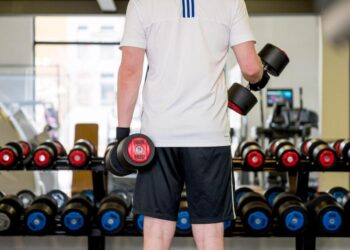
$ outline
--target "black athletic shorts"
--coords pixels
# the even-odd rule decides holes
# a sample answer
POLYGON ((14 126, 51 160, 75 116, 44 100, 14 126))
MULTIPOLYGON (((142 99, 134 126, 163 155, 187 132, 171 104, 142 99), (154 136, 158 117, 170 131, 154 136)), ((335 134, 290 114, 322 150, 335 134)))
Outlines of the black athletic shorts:
POLYGON ((223 222, 233 218, 233 210, 232 191, 233 193, 232 162, 231 152, 229 146, 222 147, 170 148, 156 148, 156 157, 151 167, 138 173, 136 183, 134 197, 134 213, 156 218, 167 220, 176 221, 182 191, 185 182, 191 223, 196 224, 203 224, 223 222))

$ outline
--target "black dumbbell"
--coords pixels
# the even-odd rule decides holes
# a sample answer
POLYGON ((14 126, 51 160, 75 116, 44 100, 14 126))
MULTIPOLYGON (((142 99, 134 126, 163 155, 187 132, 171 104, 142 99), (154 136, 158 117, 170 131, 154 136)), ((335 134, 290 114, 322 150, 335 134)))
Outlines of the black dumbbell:
POLYGON ((0 191, 0 199, 6 196, 6 194, 4 192, 0 191))
POLYGON ((176 234, 181 235, 190 235, 192 232, 192 226, 190 220, 190 216, 188 208, 188 204, 186 196, 181 197, 181 198, 178 212, 176 226, 176 234))
POLYGON ((335 151, 337 152, 339 157, 345 161, 349 162, 350 160, 350 140, 342 140, 340 144, 339 143, 339 148, 335 151))
POLYGON ((60 190, 54 189, 47 193, 47 197, 48 196, 55 200, 57 204, 58 210, 59 211, 64 207, 66 203, 69 199, 68 195, 62 191, 60 190))
POLYGON ((23 205, 21 201, 18 197, 13 195, 3 197, 0 201, 0 233, 8 232, 12 232, 16 231, 19 227, 20 222, 20 218, 23 212, 23 205))
POLYGON ((70 165, 77 168, 84 167, 86 167, 90 161, 93 156, 94 158, 97 154, 95 147, 92 143, 87 140, 79 139, 81 140, 76 141, 74 146, 72 150, 70 152, 68 156, 68 160, 70 165))
POLYGON ((25 212, 24 221, 24 225, 27 231, 31 234, 40 234, 38 235, 46 234, 52 231, 54 227, 55 223, 55 217, 58 211, 58 205, 55 199, 51 198, 51 196, 47 195, 43 195, 38 197, 34 200, 32 204, 25 212))
POLYGON ((28 190, 20 190, 16 195, 21 201, 23 205, 24 208, 28 208, 32 203, 36 197, 36 196, 32 191, 28 190))
POLYGON ((334 166, 337 158, 335 151, 325 142, 321 140, 317 139, 311 139, 304 141, 301 145, 301 149, 302 154, 310 158, 311 161, 315 163, 322 168, 330 168, 334 166))
POLYGON ((271 208, 273 206, 273 202, 276 197, 277 196, 281 193, 285 192, 285 189, 279 186, 275 186, 270 188, 265 191, 264 196, 265 197, 267 201, 271 208))
POLYGON ((268 150, 268 154, 276 160, 278 164, 279 165, 286 168, 292 168, 297 166, 300 160, 300 156, 294 145, 286 139, 279 139, 274 141, 269 145, 268 150))
POLYGON ((257 142, 253 141, 245 141, 240 143, 236 151, 236 156, 238 157, 242 157, 244 167, 254 170, 258 170, 259 169, 264 165, 265 157, 260 145, 257 142))
POLYGON ((134 225, 136 229, 139 234, 143 234, 144 226, 144 215, 140 214, 135 214, 137 215, 134 215, 133 219, 134 225))
POLYGON ((138 170, 144 169, 149 166, 155 155, 155 148, 153 143, 150 138, 142 134, 134 134, 127 137, 119 142, 114 142, 110 144, 107 148, 105 155, 105 161, 107 169, 113 174, 119 176, 124 176, 132 173, 138 170))
POLYGON ((59 142, 55 140, 51 141, 47 141, 39 145, 35 150, 33 154, 33 158, 32 162, 33 166, 37 167, 41 169, 47 169, 53 166, 58 157, 62 156, 66 156, 66 152, 63 146, 60 142, 59 142))
POLYGON ((286 233, 297 234, 301 233, 305 231, 308 225, 308 212, 306 207, 301 199, 297 195, 290 193, 284 192, 279 194, 274 198, 272 208, 273 206, 273 211, 274 215, 278 218, 279 225, 286 233))
POLYGON ((82 234, 86 232, 90 229, 92 214, 93 208, 93 204, 91 200, 87 197, 81 194, 80 194, 71 198, 62 209, 61 217, 61 221, 63 228, 67 233, 74 234, 82 234))
POLYGON ((320 233, 330 234, 334 234, 340 232, 344 225, 344 212, 343 208, 339 205, 333 197, 326 193, 323 192, 319 193, 315 193, 313 198, 307 203, 307 207, 309 211, 310 219, 316 225, 314 229, 318 229, 320 233))
POLYGON ((234 221, 230 219, 231 220, 228 220, 224 221, 224 231, 225 235, 229 235, 231 233, 234 226, 234 221))
POLYGON ((80 194, 86 197, 92 202, 94 202, 95 198, 94 197, 94 193, 92 189, 86 189, 82 191, 81 190, 80 194))
POLYGON ((130 206, 128 206, 128 202, 123 195, 113 192, 108 196, 103 199, 100 204, 97 214, 97 219, 99 227, 105 234, 111 235, 115 235, 119 233, 124 229, 126 218, 130 212, 130 206))
POLYGON ((7 143, 4 147, 0 148, 0 168, 5 169, 10 169, 17 166, 20 163, 26 164, 30 158, 31 152, 31 147, 29 143, 23 141, 20 141, 16 142, 11 142, 7 143))
POLYGON ((241 187, 237 189, 234 192, 234 201, 236 208, 237 206, 237 205, 241 197, 245 194, 249 192, 254 192, 253 189, 252 189, 248 187, 241 187))
POLYGON ((348 193, 348 190, 342 187, 334 187, 327 191, 332 197, 336 199, 336 200, 339 204, 344 205, 345 200, 344 200, 348 193))
POLYGON ((242 195, 238 201, 236 213, 241 219, 244 226, 247 230, 253 233, 263 234, 267 232, 270 228, 272 224, 272 211, 266 200, 263 195, 255 192, 247 192, 242 195))
POLYGON ((270 78, 269 74, 275 76, 279 76, 289 62, 289 59, 286 53, 272 44, 267 44, 259 53, 262 62, 264 67, 264 72, 262 80, 260 82, 253 84, 249 84, 249 89, 235 82, 231 87, 228 92, 228 106, 232 109, 238 113, 242 115, 247 115, 252 108, 256 105, 257 99, 251 91, 257 91, 263 89, 267 84, 270 78))

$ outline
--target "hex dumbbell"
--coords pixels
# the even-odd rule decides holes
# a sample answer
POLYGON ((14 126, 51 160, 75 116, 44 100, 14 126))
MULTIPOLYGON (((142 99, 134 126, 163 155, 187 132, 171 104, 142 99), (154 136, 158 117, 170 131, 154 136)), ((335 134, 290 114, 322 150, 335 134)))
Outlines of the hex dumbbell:
POLYGON ((232 85, 228 92, 228 106, 233 110, 242 115, 247 115, 251 109, 255 106, 257 102, 256 98, 251 91, 257 91, 263 89, 267 84, 270 78, 269 74, 275 76, 279 76, 290 61, 286 53, 272 44, 267 44, 259 53, 262 62, 264 67, 264 72, 263 77, 260 82, 253 84, 249 83, 249 88, 236 83, 232 85))
POLYGON ((287 233, 294 234, 298 234, 303 232, 307 229, 308 223, 308 211, 302 200, 297 195, 290 193, 284 192, 279 194, 274 198, 272 208, 273 206, 273 214, 277 217, 279 222, 279 226, 287 233))
POLYGON ((135 134, 127 137, 119 142, 114 142, 108 145, 105 155, 105 161, 107 169, 113 174, 119 176, 125 176, 139 170, 145 169, 148 165, 149 166, 155 155, 155 148, 153 143, 150 138, 142 134, 135 134))
POLYGON ((62 209, 61 217, 61 221, 63 228, 67 233, 74 234, 81 234, 87 232, 90 228, 93 209, 93 204, 91 200, 87 197, 83 195, 79 194, 71 198, 62 209))
POLYGON ((23 212, 23 205, 21 201, 18 197, 13 195, 3 197, 0 201, 0 233, 14 232, 18 229, 20 221, 20 218, 23 212))
POLYGON ((7 143, 4 147, 0 148, 0 168, 5 169, 10 169, 15 167, 19 164, 21 163, 23 164, 27 164, 30 158, 31 152, 31 147, 29 143, 22 141, 18 141, 20 142, 11 142, 7 143))
POLYGON ((86 167, 91 159, 91 158, 96 156, 97 152, 94 145, 90 142, 87 140, 79 139, 81 140, 76 141, 74 146, 72 150, 69 152, 68 159, 70 165, 76 168, 86 167))
POLYGON ((260 145, 257 142, 253 141, 245 141, 240 143, 236 151, 236 156, 238 157, 242 157, 243 161, 243 166, 246 168, 253 170, 257 170, 264 166, 265 156, 262 150, 260 145))
POLYGON ((307 207, 310 215, 310 219, 313 223, 319 225, 316 227, 321 233, 328 234, 333 234, 337 233, 341 231, 344 225, 344 212, 343 208, 339 205, 333 197, 326 193, 315 193, 313 198, 307 203, 307 207))
POLYGON ((131 207, 129 206, 128 202, 123 195, 122 195, 115 192, 101 200, 100 206, 97 213, 97 219, 99 227, 105 234, 111 235, 115 235, 119 233, 124 229, 126 217, 129 215, 131 207))
POLYGON ((272 157, 277 161, 278 165, 283 167, 286 168, 292 168, 297 166, 300 160, 300 156, 294 145, 286 139, 279 139, 274 141, 269 145, 268 150, 268 155, 272 157))
POLYGON ((42 169, 46 169, 51 168, 54 164, 58 157, 66 155, 66 151, 61 143, 55 140, 51 141, 47 141, 39 145, 35 150, 33 154, 33 158, 32 162, 35 167, 42 169))
POLYGON ((27 231, 31 234, 39 234, 41 235, 46 234, 52 231, 54 227, 55 223, 55 217, 58 211, 58 205, 56 200, 47 195, 43 195, 36 198, 31 205, 25 212, 24 220, 24 224, 27 231))
POLYGON ((310 160, 322 168, 330 168, 334 166, 337 158, 335 151, 325 142, 321 140, 317 139, 311 139, 304 141, 301 145, 301 149, 299 150, 303 153, 302 154, 310 158, 310 160))
POLYGON ((238 216, 240 217, 245 228, 249 231, 253 233, 263 234, 267 232, 270 228, 272 224, 272 211, 263 195, 255 192, 247 192, 242 195, 238 201, 237 207, 236 211, 238 216))

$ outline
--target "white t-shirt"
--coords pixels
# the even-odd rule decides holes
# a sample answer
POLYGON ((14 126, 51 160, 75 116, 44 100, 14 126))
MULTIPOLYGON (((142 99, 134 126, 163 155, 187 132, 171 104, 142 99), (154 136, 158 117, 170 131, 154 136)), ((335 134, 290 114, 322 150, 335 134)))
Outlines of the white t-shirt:
POLYGON ((149 136, 154 142, 157 147, 205 147, 230 145, 229 124, 227 109, 227 89, 225 81, 224 68, 230 47, 248 41, 254 40, 250 27, 248 15, 244 0, 130 0, 127 10, 124 35, 120 47, 127 46, 145 48, 149 66, 149 70, 143 91, 143 100, 144 104, 141 125, 141 132, 149 136))

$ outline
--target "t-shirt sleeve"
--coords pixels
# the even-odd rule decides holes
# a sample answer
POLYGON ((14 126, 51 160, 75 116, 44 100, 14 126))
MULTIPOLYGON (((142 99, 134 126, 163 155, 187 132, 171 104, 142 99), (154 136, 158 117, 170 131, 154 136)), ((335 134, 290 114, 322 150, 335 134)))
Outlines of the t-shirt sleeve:
POLYGON ((121 42, 120 47, 121 48, 125 46, 135 47, 142 48, 146 49, 146 36, 142 21, 139 14, 138 9, 134 1, 129 1, 128 7, 127 7, 125 24, 123 37, 121 42))
POLYGON ((231 20, 230 39, 230 47, 231 47, 238 44, 249 41, 255 41, 255 39, 253 33, 252 33, 249 21, 249 17, 246 6, 244 0, 235 0, 234 3, 235 1, 233 8, 233 15, 231 20))

